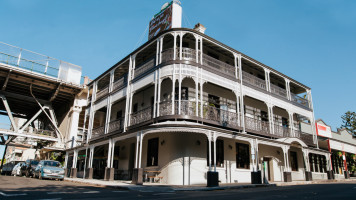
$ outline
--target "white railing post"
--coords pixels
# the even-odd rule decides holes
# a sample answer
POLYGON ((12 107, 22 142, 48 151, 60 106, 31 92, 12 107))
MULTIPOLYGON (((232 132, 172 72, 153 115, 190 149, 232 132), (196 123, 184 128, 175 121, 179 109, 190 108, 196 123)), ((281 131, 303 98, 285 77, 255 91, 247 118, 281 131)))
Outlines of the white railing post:
POLYGON ((242 132, 246 132, 245 124, 244 111, 244 101, 243 88, 242 71, 242 58, 241 54, 234 54, 234 56, 236 56, 238 63, 239 72, 240 84, 240 101, 241 117, 241 122, 242 132))
POLYGON ((22 49, 20 49, 20 51, 17 62, 17 66, 19 66, 22 54, 22 49))

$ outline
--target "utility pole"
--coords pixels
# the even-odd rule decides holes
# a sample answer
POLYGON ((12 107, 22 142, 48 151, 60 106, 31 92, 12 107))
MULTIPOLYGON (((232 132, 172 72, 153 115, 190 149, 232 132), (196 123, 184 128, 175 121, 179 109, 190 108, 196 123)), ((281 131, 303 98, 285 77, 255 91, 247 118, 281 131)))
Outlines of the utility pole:
POLYGON ((4 150, 3 156, 1 162, 0 170, 2 170, 3 166, 4 159, 5 157, 8 145, 6 143, 4 150))

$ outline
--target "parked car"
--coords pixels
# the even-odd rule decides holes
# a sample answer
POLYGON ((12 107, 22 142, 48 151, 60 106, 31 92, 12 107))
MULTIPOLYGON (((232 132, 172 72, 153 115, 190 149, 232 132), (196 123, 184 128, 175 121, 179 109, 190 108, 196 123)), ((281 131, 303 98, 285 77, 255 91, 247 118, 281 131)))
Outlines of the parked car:
POLYGON ((39 178, 40 179, 46 178, 49 179, 54 179, 63 180, 64 178, 64 170, 61 165, 60 162, 56 161, 48 160, 41 160, 38 164, 34 171, 34 176, 39 178))
POLYGON ((3 165, 3 167, 1 173, 3 175, 11 175, 13 169, 17 163, 22 162, 20 161, 12 161, 10 162, 9 162, 3 165))
POLYGON ((25 166, 24 164, 21 168, 21 173, 25 175, 27 177, 33 176, 33 173, 39 162, 38 160, 28 159, 27 161, 26 159, 25 166))
POLYGON ((11 175, 16 176, 22 176, 23 174, 22 175, 21 169, 25 164, 25 162, 20 162, 16 164, 12 170, 11 175))

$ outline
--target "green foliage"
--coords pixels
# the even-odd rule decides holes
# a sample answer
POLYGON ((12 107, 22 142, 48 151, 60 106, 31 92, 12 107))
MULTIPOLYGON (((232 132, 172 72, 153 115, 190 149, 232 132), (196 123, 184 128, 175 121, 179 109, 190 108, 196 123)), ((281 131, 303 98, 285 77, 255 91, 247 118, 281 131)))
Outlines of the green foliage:
POLYGON ((59 152, 52 152, 51 155, 50 159, 56 161, 60 162, 62 165, 63 167, 64 161, 64 154, 59 152))
POLYGON ((343 123, 341 127, 341 128, 345 128, 351 133, 352 133, 353 136, 356 137, 356 113, 354 112, 348 111, 341 117, 343 122, 343 123))

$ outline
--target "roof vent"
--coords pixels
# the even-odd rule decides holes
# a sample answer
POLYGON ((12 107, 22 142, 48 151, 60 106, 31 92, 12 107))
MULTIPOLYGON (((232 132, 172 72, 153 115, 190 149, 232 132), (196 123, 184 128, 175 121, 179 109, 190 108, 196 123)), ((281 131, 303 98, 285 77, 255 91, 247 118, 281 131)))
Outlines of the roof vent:
POLYGON ((204 34, 206 29, 207 28, 202 25, 203 24, 198 23, 194 26, 194 30, 198 31, 204 34))

